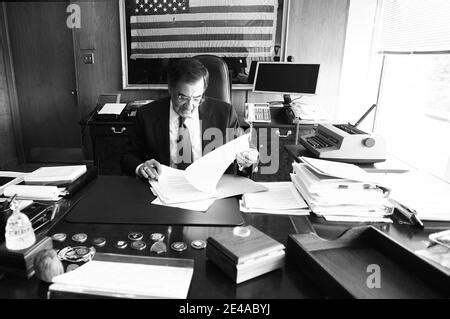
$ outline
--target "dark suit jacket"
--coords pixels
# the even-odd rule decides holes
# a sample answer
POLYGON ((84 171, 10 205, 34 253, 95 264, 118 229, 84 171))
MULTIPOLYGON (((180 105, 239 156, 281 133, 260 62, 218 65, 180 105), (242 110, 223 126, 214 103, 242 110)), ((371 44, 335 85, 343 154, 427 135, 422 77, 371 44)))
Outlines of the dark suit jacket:
MULTIPOLYGON (((135 119, 135 133, 131 134, 124 154, 121 160, 122 169, 129 175, 135 175, 135 170, 137 166, 147 160, 154 159, 163 164, 169 166, 170 162, 169 116, 170 108, 170 98, 164 98, 145 105, 138 109, 135 119)), ((225 140, 227 128, 239 128, 238 118, 233 106, 223 101, 212 98, 207 98, 199 107, 199 118, 201 122, 201 128, 202 138, 204 132, 209 128, 219 128, 225 140)), ((202 139, 202 150, 211 141, 202 139)), ((226 173, 235 173, 235 168, 229 168, 226 173)), ((230 139, 234 138, 231 135, 230 139)))

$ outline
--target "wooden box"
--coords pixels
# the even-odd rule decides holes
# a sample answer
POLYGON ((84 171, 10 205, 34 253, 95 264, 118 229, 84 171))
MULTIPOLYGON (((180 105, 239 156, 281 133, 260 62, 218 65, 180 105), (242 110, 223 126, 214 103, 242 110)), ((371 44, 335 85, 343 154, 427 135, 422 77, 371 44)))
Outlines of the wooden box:
POLYGON ((300 270, 316 282, 326 296, 336 298, 386 299, 413 298, 450 298, 450 278, 449 274, 423 259, 379 230, 371 226, 352 228, 335 240, 325 240, 314 234, 303 234, 289 235, 287 246, 287 262, 296 264, 300 270))
POLYGON ((52 249, 53 247, 52 238, 46 236, 39 238, 37 238, 36 243, 30 247, 26 249, 16 251, 8 250, 5 243, 0 244, 0 271, 10 274, 16 275, 25 278, 29 278, 33 276, 35 271, 34 270, 33 263, 35 255, 40 251, 46 249, 52 249))
POLYGON ((284 263, 285 254, 283 245, 277 241, 252 226, 246 226, 250 231, 249 237, 241 237, 234 234, 232 229, 208 238, 206 252, 207 257, 228 275, 235 283, 240 283, 263 274, 282 267, 284 263))

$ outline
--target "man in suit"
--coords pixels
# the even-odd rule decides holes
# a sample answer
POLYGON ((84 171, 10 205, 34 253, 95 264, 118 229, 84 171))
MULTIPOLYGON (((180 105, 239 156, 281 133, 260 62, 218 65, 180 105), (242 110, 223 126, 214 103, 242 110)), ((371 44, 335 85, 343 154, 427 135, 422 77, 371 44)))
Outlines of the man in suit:
MULTIPOLYGON (((122 158, 122 167, 127 174, 153 179, 157 179, 161 173, 161 164, 181 169, 185 169, 189 164, 213 149, 207 145, 212 141, 206 139, 213 137, 221 144, 236 136, 239 128, 238 117, 232 105, 213 98, 205 97, 204 93, 208 84, 208 70, 196 59, 189 58, 179 60, 170 67, 168 74, 168 88, 170 96, 153 102, 138 109, 135 121, 135 135, 131 136, 125 152, 122 158)), ((237 155, 236 161, 240 169, 249 167, 257 161, 258 153, 254 148, 237 155)), ((231 172, 230 167, 226 172, 231 172)))

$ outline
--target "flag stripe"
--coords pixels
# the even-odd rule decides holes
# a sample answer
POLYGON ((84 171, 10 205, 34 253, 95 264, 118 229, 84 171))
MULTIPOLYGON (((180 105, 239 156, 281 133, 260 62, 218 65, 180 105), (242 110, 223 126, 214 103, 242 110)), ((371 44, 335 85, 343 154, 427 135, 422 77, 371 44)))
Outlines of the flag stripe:
POLYGON ((180 21, 158 22, 151 22, 131 23, 131 27, 134 29, 159 29, 166 28, 199 27, 271 27, 275 25, 273 20, 214 20, 200 20, 198 21, 180 21))
POLYGON ((190 8, 189 13, 193 14, 204 13, 216 12, 219 13, 225 13, 248 12, 273 12, 274 10, 274 6, 263 6, 259 5, 255 6, 244 6, 240 5, 242 6, 212 6, 192 7, 190 8))
POLYGON ((160 36, 165 36, 185 34, 250 34, 265 34, 273 36, 273 27, 233 27, 219 28, 209 27, 191 28, 185 27, 187 28, 174 28, 152 29, 147 29, 131 30, 131 35, 132 39, 135 37, 160 36))
POLYGON ((192 7, 205 6, 234 6, 245 5, 249 6, 256 5, 271 5, 273 6, 276 2, 278 0, 189 0, 189 5, 192 9, 192 7))
MULTIPOLYGON (((197 52, 201 53, 214 52, 233 52, 246 53, 250 53, 252 47, 243 48, 245 47, 192 47, 188 48, 184 47, 180 47, 176 48, 161 48, 157 49, 153 48, 143 49, 142 48, 136 49, 132 49, 131 52, 132 54, 143 53, 188 53, 197 52)), ((253 49, 258 52, 270 52, 272 49, 272 47, 258 47, 253 49)))
POLYGON ((233 57, 237 57, 241 58, 243 57, 260 58, 265 58, 270 57, 270 52, 224 52, 217 50, 219 51, 207 52, 192 52, 192 51, 184 53, 175 53, 171 52, 167 53, 160 53, 150 54, 144 53, 132 54, 129 59, 156 59, 175 58, 179 58, 192 57, 201 54, 207 54, 219 56, 233 57))
POLYGON ((142 0, 127 0, 132 4, 137 3, 133 10, 136 14, 130 16, 131 36, 131 58, 178 58, 200 54, 211 54, 230 57, 270 57, 273 52, 275 37, 278 0, 181 0, 176 1, 151 0, 146 2, 142 0))
POLYGON ((157 48, 155 49, 166 48, 170 48, 175 49, 181 47, 185 48, 208 47, 215 48, 224 46, 225 47, 263 47, 272 45, 272 41, 203 41, 199 42, 189 41, 173 41, 169 42, 134 42, 130 45, 132 49, 150 49, 157 48))
POLYGON ((131 16, 131 24, 137 23, 158 22, 192 21, 225 20, 274 20, 274 13, 235 13, 209 12, 211 13, 193 14, 189 13, 183 14, 171 14, 155 15, 135 16, 131 16))
POLYGON ((132 41, 141 43, 150 42, 158 42, 181 41, 190 41, 213 40, 223 40, 225 41, 230 40, 236 40, 234 41, 242 40, 251 41, 272 40, 272 34, 244 34, 240 33, 238 34, 183 34, 173 35, 151 36, 136 36, 132 37, 132 41))

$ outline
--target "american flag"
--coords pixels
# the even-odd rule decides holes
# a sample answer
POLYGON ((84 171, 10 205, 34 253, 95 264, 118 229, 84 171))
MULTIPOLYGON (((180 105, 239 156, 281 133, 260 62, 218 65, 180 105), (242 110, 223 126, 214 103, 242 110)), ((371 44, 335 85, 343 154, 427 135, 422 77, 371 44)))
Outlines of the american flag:
POLYGON ((278 0, 130 0, 131 59, 144 58, 178 58, 194 56, 200 54, 211 54, 226 57, 251 57, 266 58, 272 56, 275 43, 275 37, 278 0))

